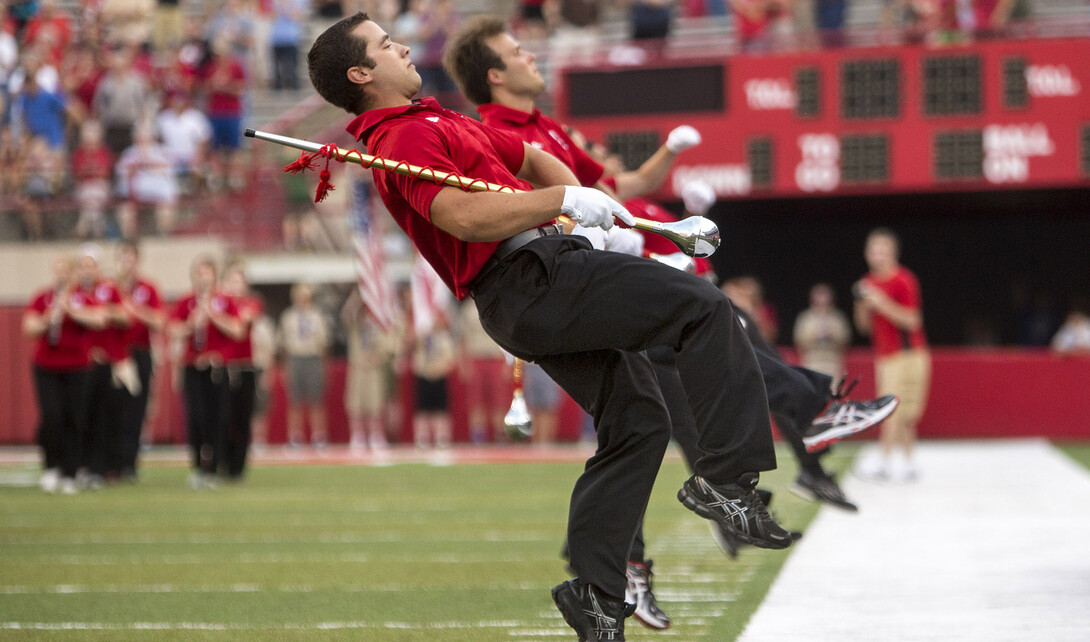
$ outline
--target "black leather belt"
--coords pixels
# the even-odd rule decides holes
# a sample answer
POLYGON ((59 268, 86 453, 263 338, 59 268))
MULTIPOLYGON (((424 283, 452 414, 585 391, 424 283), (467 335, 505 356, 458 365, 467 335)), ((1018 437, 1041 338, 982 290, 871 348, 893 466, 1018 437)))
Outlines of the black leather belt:
POLYGON ((524 231, 500 243, 478 273, 470 285, 470 292, 473 293, 476 289, 478 284, 482 282, 485 276, 501 264, 518 250, 522 248, 529 243, 539 238, 552 235, 563 234, 563 227, 559 224, 553 224, 524 231))

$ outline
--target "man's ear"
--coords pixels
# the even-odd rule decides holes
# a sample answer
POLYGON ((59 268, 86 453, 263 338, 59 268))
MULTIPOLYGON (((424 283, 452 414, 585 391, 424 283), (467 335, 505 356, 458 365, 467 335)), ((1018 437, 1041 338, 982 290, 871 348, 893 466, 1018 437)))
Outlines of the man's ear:
POLYGON ((348 69, 346 73, 349 80, 355 84, 364 85, 372 81, 373 77, 370 69, 362 66, 355 66, 348 69))
POLYGON ((486 79, 490 85, 502 85, 504 78, 504 71, 497 68, 490 68, 486 74, 486 79))

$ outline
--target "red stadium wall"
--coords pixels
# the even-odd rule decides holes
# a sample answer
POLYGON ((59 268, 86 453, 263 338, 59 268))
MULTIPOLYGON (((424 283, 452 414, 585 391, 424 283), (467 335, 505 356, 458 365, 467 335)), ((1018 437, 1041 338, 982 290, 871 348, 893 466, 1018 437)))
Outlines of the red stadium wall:
MULTIPOLYGON (((924 438, 953 438, 1042 436, 1058 439, 1090 439, 1090 395, 1085 394, 1090 377, 1090 357, 1057 357, 1045 351, 1013 349, 944 349, 933 351, 933 382, 928 406, 919 428, 924 438)), ((0 431, 0 444, 33 444, 37 415, 30 372, 30 344, 20 333, 21 308, 0 308, 0 431)), ((180 396, 174 393, 170 368, 160 365, 157 371, 155 402, 149 413, 149 434, 155 443, 184 443, 185 433, 180 396)), ((347 442, 348 429, 342 401, 345 369, 343 360, 330 360, 327 371, 328 383, 326 401, 332 442, 347 442)), ((268 441, 278 443, 285 441, 285 393, 280 370, 273 373, 269 410, 268 441)), ((873 359, 869 350, 854 350, 848 358, 848 369, 861 380, 853 396, 860 398, 874 394, 873 359)), ((456 440, 465 440, 468 432, 460 380, 451 379, 451 406, 456 440)), ((579 437, 581 411, 568 399, 561 411, 560 438, 570 440, 579 437)), ((411 377, 403 377, 401 442, 411 441, 411 377)))

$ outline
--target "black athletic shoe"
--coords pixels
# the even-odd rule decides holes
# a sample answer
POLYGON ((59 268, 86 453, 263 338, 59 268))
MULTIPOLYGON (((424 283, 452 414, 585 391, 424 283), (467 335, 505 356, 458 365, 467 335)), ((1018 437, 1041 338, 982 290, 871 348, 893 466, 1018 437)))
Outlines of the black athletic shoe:
POLYGON ((580 642, 592 642, 603 640, 618 642, 624 640, 624 619, 634 613, 636 606, 605 595, 592 586, 582 584, 577 577, 552 588, 552 594, 555 604, 569 626, 575 630, 580 642))
POLYGON ((890 415, 898 405, 898 399, 893 395, 887 395, 871 401, 832 401, 822 414, 815 418, 804 434, 803 439, 807 452, 816 452, 846 437, 860 432, 879 423, 890 415))
POLYGON ((659 607, 651 586, 652 567, 653 563, 650 559, 643 563, 628 562, 626 571, 627 583, 625 598, 625 603, 635 603, 634 617, 642 624, 653 629, 663 630, 669 628, 671 620, 659 607))
POLYGON ((755 490, 758 474, 746 473, 739 478, 737 484, 713 485, 702 477, 694 475, 684 483, 678 494, 679 501, 702 517, 713 520, 722 526, 723 530, 739 542, 753 545, 761 548, 778 549, 787 548, 794 541, 790 533, 774 522, 755 490))
POLYGON ((817 476, 803 471, 796 479, 789 490, 803 499, 825 503, 850 512, 858 512, 858 507, 847 499, 842 490, 833 478, 826 475, 817 476))

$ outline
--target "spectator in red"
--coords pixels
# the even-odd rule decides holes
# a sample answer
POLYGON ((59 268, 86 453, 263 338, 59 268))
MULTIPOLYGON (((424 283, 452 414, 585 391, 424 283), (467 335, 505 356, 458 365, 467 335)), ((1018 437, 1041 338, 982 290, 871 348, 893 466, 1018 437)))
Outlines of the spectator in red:
POLYGON ((139 248, 131 241, 121 241, 116 248, 117 285, 122 301, 122 307, 132 321, 129 329, 126 343, 140 385, 138 392, 127 398, 122 410, 120 435, 115 456, 121 480, 135 482, 141 433, 149 399, 153 362, 151 351, 151 333, 161 331, 165 323, 163 303, 155 284, 141 275, 138 270, 139 248))
POLYGON ((172 337, 185 343, 183 386, 193 470, 187 481, 191 490, 214 489, 218 486, 215 477, 225 450, 226 431, 229 419, 229 386, 225 362, 231 350, 230 341, 242 339, 243 329, 233 300, 216 289, 216 263, 209 257, 200 257, 194 261, 191 273, 193 290, 177 303, 169 318, 169 330, 172 337))
POLYGON ((236 262, 225 269, 222 281, 222 292, 231 298, 238 312, 238 318, 242 328, 242 335, 239 339, 230 341, 231 353, 228 359, 228 372, 230 384, 229 403, 230 411, 222 465, 228 480, 240 480, 245 470, 247 455, 251 442, 256 393, 257 373, 255 369, 251 336, 255 321, 264 314, 264 305, 260 298, 251 293, 243 266, 236 262))
POLYGON ((38 47, 45 57, 46 62, 55 66, 59 66, 72 39, 71 21, 67 12, 58 8, 55 0, 43 0, 37 14, 27 22, 23 35, 23 45, 28 48, 38 47))
POLYGON ((981 35, 989 35, 1001 30, 1008 24, 1015 6, 1015 0, 973 0, 972 4, 974 12, 976 32, 981 35))
POLYGON ((742 50, 746 52, 755 52, 768 51, 772 45, 773 26, 775 22, 790 15, 790 0, 729 0, 735 22, 735 30, 739 37, 742 50))
POLYGON ((212 165, 209 176, 216 177, 226 176, 230 187, 234 189, 242 189, 243 180, 236 166, 236 156, 241 144, 241 128, 242 98, 246 88, 246 74, 240 61, 231 54, 228 41, 221 38, 212 42, 210 57, 200 68, 199 75, 201 86, 207 97, 206 113, 212 126, 212 165))
POLYGON ((80 121, 86 119, 92 111, 95 92, 105 71, 98 58, 98 54, 94 48, 82 45, 77 45, 68 51, 62 65, 61 81, 65 90, 73 100, 69 101, 69 108, 80 121))
POLYGON ((40 482, 41 489, 48 493, 74 494, 79 491, 75 478, 81 459, 81 450, 88 417, 89 367, 88 349, 90 332, 106 324, 103 312, 93 301, 75 287, 72 259, 58 258, 53 265, 53 283, 51 288, 35 293, 22 318, 23 333, 37 342, 32 363, 39 412, 38 442, 42 449, 44 470, 40 482))
POLYGON ((73 153, 72 162, 72 174, 75 184, 75 193, 79 214, 75 232, 78 238, 103 238, 106 233, 106 209, 110 201, 114 156, 104 145, 102 127, 97 121, 90 120, 85 122, 81 128, 80 144, 73 153))

